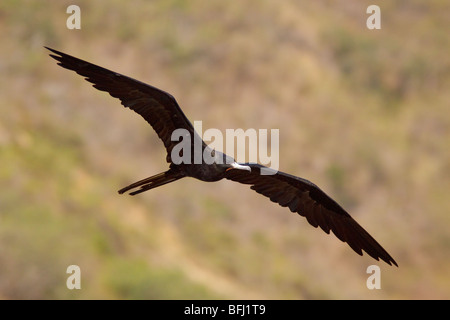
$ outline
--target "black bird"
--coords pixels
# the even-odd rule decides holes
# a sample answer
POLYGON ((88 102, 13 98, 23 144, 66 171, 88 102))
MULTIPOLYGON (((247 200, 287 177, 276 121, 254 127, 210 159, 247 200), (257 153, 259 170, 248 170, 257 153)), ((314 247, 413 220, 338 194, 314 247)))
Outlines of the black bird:
POLYGON ((135 189, 129 194, 134 195, 163 185, 185 177, 191 177, 207 182, 220 180, 224 178, 251 186, 250 188, 282 206, 305 217, 312 226, 319 227, 328 234, 332 231, 340 241, 346 242, 357 254, 362 255, 362 250, 377 260, 381 259, 390 265, 398 266, 396 262, 380 244, 371 236, 336 202, 310 181, 278 171, 272 175, 261 175, 261 169, 268 169, 262 165, 251 163, 236 163, 234 159, 218 151, 212 150, 204 143, 180 108, 173 96, 168 93, 157 88, 126 76, 90 63, 53 49, 44 47, 54 53, 49 55, 59 62, 61 67, 74 71, 93 84, 96 89, 107 92, 112 96, 121 100, 122 105, 131 109, 143 117, 153 128, 163 142, 167 152, 166 161, 170 163, 168 171, 141 180, 119 190, 120 194, 135 189), (211 153, 217 161, 210 164, 203 163, 199 164, 192 162, 175 164, 171 158, 172 149, 177 145, 178 141, 171 141, 172 132, 177 129, 184 129, 193 137, 191 158, 194 154, 194 139, 201 143, 202 149, 211 153))

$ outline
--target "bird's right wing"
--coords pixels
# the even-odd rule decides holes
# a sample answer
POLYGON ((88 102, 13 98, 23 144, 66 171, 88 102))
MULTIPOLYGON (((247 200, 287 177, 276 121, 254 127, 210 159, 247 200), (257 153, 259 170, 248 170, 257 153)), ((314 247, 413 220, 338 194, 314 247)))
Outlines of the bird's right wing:
POLYGON ((172 132, 176 129, 182 128, 188 130, 192 138, 195 136, 194 129, 191 123, 184 114, 173 96, 166 92, 137 80, 93 64, 53 49, 46 47, 49 50, 54 53, 49 55, 59 62, 57 63, 62 67, 73 71, 85 77, 87 81, 91 82, 96 89, 107 92, 112 96, 121 100, 122 105, 133 110, 144 118, 153 128, 163 142, 168 153, 166 161, 171 162, 170 156, 172 149, 179 141, 171 141, 172 132))
POLYGON ((296 212, 307 219, 310 224, 315 227, 319 227, 329 235, 330 230, 342 241, 347 243, 355 252, 362 256, 362 249, 376 260, 381 259, 390 265, 393 264, 398 266, 396 262, 376 240, 366 231, 336 202, 321 190, 318 186, 307 180, 284 173, 279 171, 272 175, 261 175, 261 169, 268 169, 258 164, 243 164, 251 167, 251 171, 232 169, 227 170, 225 174, 225 178, 241 183, 251 185, 251 189, 267 197, 272 201, 277 203, 283 207, 288 207, 292 212, 296 212))

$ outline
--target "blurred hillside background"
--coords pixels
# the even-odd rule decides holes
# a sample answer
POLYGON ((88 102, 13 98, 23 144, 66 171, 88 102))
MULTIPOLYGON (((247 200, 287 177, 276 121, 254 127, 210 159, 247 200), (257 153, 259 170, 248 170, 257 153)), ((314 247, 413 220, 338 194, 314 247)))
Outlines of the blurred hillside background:
POLYGON ((0 1, 0 298, 7 299, 260 299, 450 299, 450 108, 450 37, 448 31, 450 5, 448 1, 308 1, 199 1, 164 0, 156 1, 0 1), (42 46, 46 45, 148 83, 172 93, 191 121, 203 119, 203 128, 255 128, 280 129, 280 170, 309 179, 335 198, 398 261, 399 269, 354 253, 347 245, 309 225, 305 219, 273 203, 243 185, 226 181, 208 184, 188 178, 134 197, 117 194, 118 189, 138 180, 166 170, 165 148, 145 121, 105 93, 97 91, 76 74, 60 68, 42 46), (81 267, 81 290, 66 289, 66 268, 73 263, 81 267), (382 30, 368 30, 366 8, 373 3, 381 7, 382 30), (66 29, 67 7, 73 3, 81 7, 81 30, 66 29), (381 290, 368 290, 366 268, 373 263, 381 267, 381 290))

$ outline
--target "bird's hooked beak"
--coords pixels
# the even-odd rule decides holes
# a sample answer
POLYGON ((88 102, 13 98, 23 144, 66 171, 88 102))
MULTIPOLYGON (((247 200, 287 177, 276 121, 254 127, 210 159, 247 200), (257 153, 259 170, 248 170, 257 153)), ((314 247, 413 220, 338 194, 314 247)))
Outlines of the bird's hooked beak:
POLYGON ((247 170, 247 171, 251 172, 251 168, 250 166, 242 165, 238 164, 237 162, 233 162, 231 165, 232 167, 227 169, 227 171, 231 169, 247 170))

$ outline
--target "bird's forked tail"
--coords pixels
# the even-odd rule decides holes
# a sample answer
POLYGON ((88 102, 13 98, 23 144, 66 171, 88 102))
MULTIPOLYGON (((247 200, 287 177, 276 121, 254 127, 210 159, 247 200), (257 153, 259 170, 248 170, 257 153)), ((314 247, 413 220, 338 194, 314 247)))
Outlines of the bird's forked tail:
POLYGON ((130 190, 135 188, 140 187, 140 189, 129 193, 131 195, 135 195, 146 191, 163 185, 177 180, 183 178, 185 175, 181 172, 172 168, 167 171, 144 179, 136 182, 130 185, 119 190, 117 193, 122 194, 130 190))

